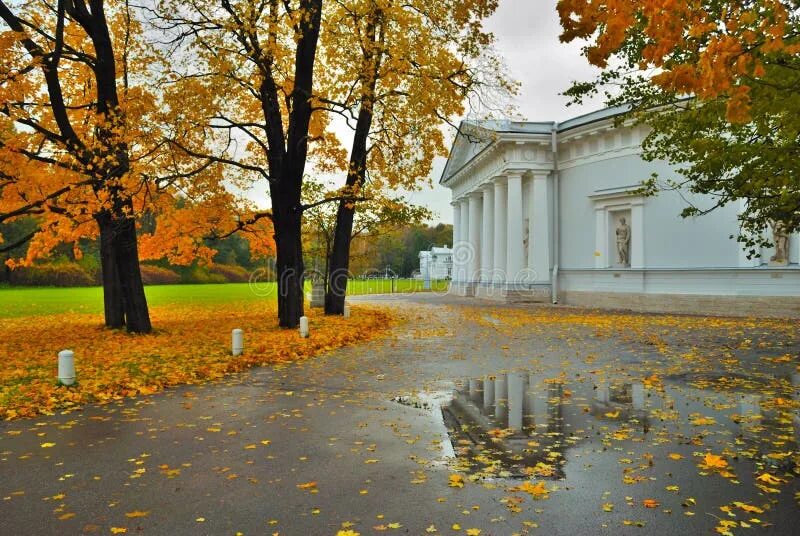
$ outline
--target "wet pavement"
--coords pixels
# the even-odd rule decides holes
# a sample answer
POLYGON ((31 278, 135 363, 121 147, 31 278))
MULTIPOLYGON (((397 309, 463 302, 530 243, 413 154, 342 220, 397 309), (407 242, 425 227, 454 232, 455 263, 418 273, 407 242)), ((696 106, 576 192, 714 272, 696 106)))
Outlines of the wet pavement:
MULTIPOLYGON (((410 319, 386 338, 286 367, 257 369, 216 384, 183 387, 155 395, 51 417, 0 423, 0 534, 222 534, 334 534, 346 528, 363 534, 464 534, 478 528, 481 535, 538 534, 674 534, 745 533, 795 534, 800 512, 796 474, 799 433, 798 323, 609 313, 547 307, 512 308, 447 297, 417 296, 369 300, 393 308, 410 319)), ((353 322, 365 300, 355 300, 353 322)))

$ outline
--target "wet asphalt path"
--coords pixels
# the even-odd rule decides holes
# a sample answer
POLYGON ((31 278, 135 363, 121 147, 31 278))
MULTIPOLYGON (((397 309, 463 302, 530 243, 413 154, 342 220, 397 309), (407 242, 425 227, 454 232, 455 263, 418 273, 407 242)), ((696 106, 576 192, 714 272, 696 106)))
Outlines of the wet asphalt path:
MULTIPOLYGON (((796 340, 781 341, 782 347, 758 348, 759 336, 772 345, 768 331, 693 330, 690 338, 668 330, 657 331, 670 352, 646 337, 579 326, 503 326, 504 307, 463 307, 470 302, 440 296, 369 300, 399 309, 411 319, 385 338, 286 367, 256 369, 215 384, 182 387, 151 396, 50 417, 0 423, 0 535, 94 534, 230 534, 333 535, 345 527, 363 534, 465 534, 468 529, 480 529, 482 535, 537 534, 711 534, 722 520, 744 522, 754 528, 735 527, 733 533, 795 534, 800 515, 797 480, 788 477, 798 450, 797 422, 770 402, 798 396, 789 379, 798 362, 773 364, 761 358, 799 352, 796 340), (673 357, 681 353, 710 351, 728 345, 739 361, 741 381, 724 389, 710 388, 732 369, 673 357), (539 461, 554 469, 552 475, 534 475, 533 482, 545 481, 547 499, 511 489, 525 480, 510 477, 539 461), (454 395, 464 405, 456 422, 471 434, 449 436, 435 399, 446 405, 454 395), (720 454, 728 461, 730 477, 698 467, 706 453, 720 454), (491 436, 513 424, 509 415, 518 405, 524 415, 518 430, 508 437, 491 436), (754 479, 766 472, 784 481, 765 492, 754 479), (738 416, 744 407, 757 408, 758 417, 743 424, 738 416), (719 510, 735 501, 762 511, 719 510), (463 474, 464 487, 450 487, 452 474, 463 474), (738 350, 742 337, 754 340, 751 349, 738 350), (392 401, 395 396, 410 396, 405 405, 392 401), (694 425, 699 416, 711 424, 694 425), (659 505, 645 508, 645 498, 659 505)), ((354 323, 361 300, 354 300, 354 323)))

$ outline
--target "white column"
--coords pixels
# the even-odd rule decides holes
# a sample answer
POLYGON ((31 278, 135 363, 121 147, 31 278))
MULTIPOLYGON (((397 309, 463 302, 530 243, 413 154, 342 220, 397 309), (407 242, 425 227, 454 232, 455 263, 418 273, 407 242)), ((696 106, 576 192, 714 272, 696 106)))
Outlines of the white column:
MULTIPOLYGON (((459 263, 459 281, 464 282, 468 281, 469 260, 470 256, 468 242, 469 219, 468 202, 466 199, 459 200, 461 231, 459 235, 459 251, 458 255, 460 260, 459 263)), ((454 256, 456 255, 454 251, 454 256)))
POLYGON ((525 267, 523 236, 523 212, 522 179, 521 174, 509 174, 507 178, 507 224, 506 281, 511 282, 520 277, 520 273, 525 267))
POLYGON ((458 259, 460 258, 456 253, 460 239, 460 234, 462 230, 462 226, 460 220, 461 211, 460 210, 460 203, 456 200, 452 200, 451 205, 453 208, 453 240, 452 244, 453 250, 452 260, 451 279, 455 281, 459 281, 460 269, 458 259))
POLYGON ((469 211, 469 235, 468 239, 471 246, 471 256, 468 267, 467 281, 473 282, 477 280, 479 275, 481 254, 481 229, 482 207, 482 197, 480 192, 474 192, 469 195, 468 201, 469 211))
POLYGON ((630 267, 634 269, 640 269, 645 267, 644 236, 643 204, 636 204, 631 207, 631 219, 630 263, 630 267))
POLYGON ((490 185, 484 189, 483 194, 482 234, 481 239, 481 267, 482 275, 481 280, 485 281, 489 281, 493 266, 494 218, 494 187, 490 185))
POLYGON ((497 177, 494 181, 494 218, 493 233, 494 237, 493 242, 493 268, 497 275, 495 279, 499 282, 505 281, 506 257, 507 226, 506 217, 507 208, 506 197, 506 187, 503 177, 497 177))
POLYGON ((530 248, 532 252, 532 264, 528 266, 536 272, 536 282, 550 282, 551 252, 551 232, 550 187, 550 180, 546 174, 535 174, 533 179, 531 199, 532 215, 530 219, 530 248))

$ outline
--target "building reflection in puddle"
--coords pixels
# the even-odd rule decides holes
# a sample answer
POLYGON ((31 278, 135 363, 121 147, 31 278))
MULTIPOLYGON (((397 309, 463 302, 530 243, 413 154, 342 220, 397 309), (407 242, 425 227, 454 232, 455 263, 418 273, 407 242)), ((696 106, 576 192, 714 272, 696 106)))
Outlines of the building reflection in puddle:
MULTIPOLYGON (((694 426, 691 421, 699 414, 709 417, 720 432, 740 438, 740 450, 751 453, 751 459, 766 460, 774 466, 783 465, 773 450, 796 451, 800 422, 796 408, 790 413, 771 402, 765 405, 765 394, 737 388, 701 389, 690 378, 666 382, 656 388, 642 381, 616 382, 577 382, 567 385, 560 379, 549 379, 543 374, 512 372, 467 379, 454 391, 452 400, 441 409, 454 446, 464 470, 488 477, 522 478, 531 476, 563 478, 566 450, 584 441, 607 440, 609 435, 615 440, 634 439, 641 448, 652 427, 657 425, 659 432, 689 432, 703 435, 705 429, 694 426)), ((795 404, 800 400, 800 373, 787 378, 793 386, 792 399, 795 404)))

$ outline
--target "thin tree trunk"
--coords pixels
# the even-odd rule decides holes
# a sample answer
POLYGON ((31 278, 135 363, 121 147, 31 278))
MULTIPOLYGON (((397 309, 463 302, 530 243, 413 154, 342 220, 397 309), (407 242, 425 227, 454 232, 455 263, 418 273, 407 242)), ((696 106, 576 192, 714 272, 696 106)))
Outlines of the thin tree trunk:
MULTIPOLYGON (((330 255, 328 278, 328 287, 325 298, 325 313, 342 315, 344 311, 349 269, 350 251, 355 210, 354 192, 362 187, 365 181, 368 150, 367 145, 373 118, 374 98, 381 58, 380 53, 368 54, 364 59, 364 68, 370 73, 362 94, 361 101, 350 158, 348 175, 345 184, 353 198, 341 199, 338 206, 332 251, 330 255)), ((371 13, 371 19, 367 26, 366 35, 371 42, 379 42, 383 40, 382 32, 376 32, 381 14, 379 9, 371 13)))

